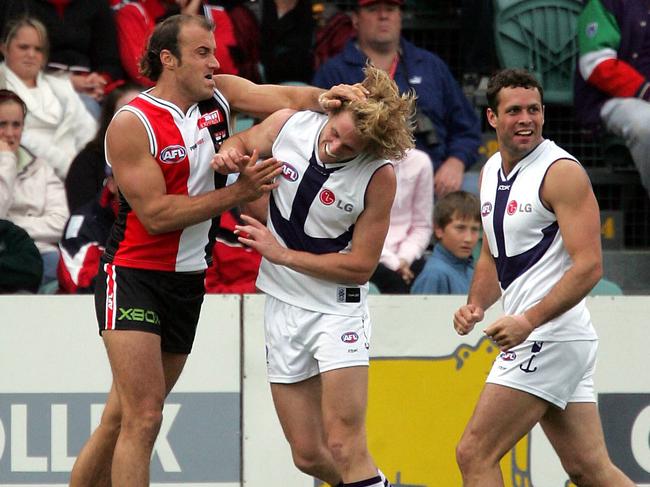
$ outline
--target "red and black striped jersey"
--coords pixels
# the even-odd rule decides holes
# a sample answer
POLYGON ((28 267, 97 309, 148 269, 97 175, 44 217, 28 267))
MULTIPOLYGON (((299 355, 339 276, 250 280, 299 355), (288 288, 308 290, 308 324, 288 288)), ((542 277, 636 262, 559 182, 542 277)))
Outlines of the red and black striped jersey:
MULTIPOLYGON (((148 138, 149 150, 163 173, 168 194, 196 196, 225 186, 226 177, 215 173, 210 164, 219 146, 230 134, 230 110, 228 102, 222 94, 215 90, 213 98, 191 106, 185 114, 174 104, 145 92, 119 110, 132 112, 144 125, 148 138)), ((120 206, 118 215, 107 244, 104 260, 119 266, 166 271, 191 272, 205 269, 210 261, 214 233, 218 227, 218 216, 211 221, 206 221, 164 234, 151 235, 146 230, 124 197, 120 192, 120 206)))

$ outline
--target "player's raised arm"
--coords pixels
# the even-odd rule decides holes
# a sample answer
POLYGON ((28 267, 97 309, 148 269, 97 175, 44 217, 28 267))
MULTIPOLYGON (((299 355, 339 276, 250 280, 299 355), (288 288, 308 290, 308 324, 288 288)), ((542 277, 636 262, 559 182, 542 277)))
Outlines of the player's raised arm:
POLYGON ((250 177, 237 184, 195 196, 168 194, 162 171, 149 151, 148 137, 145 128, 134 114, 124 111, 117 115, 107 130, 107 157, 112 166, 115 179, 121 192, 148 232, 152 234, 164 233, 183 228, 209 219, 243 202, 255 199, 268 189, 262 188, 281 172, 280 165, 274 161, 265 161, 250 168, 249 173, 250 177))
POLYGON ((365 98, 365 91, 361 85, 337 85, 326 91, 312 86, 259 85, 240 77, 229 75, 218 75, 214 77, 216 87, 225 95, 234 111, 246 113, 258 118, 263 118, 274 112, 283 108, 290 108, 296 110, 308 110, 321 111, 338 107, 343 99, 351 100, 365 98))

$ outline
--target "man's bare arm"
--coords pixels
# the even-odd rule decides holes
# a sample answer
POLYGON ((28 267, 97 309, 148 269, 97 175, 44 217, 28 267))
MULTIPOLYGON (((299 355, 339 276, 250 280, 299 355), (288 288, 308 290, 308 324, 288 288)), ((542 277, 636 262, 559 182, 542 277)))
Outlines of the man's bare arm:
POLYGON ((280 109, 287 108, 298 110, 311 110, 321 112, 325 109, 332 109, 340 105, 340 99, 350 99, 365 98, 365 89, 359 85, 337 85, 326 91, 320 88, 309 86, 259 85, 240 77, 229 75, 216 75, 214 78, 217 89, 223 93, 234 111, 246 113, 258 118, 263 118, 280 109), (320 101, 327 101, 326 106, 321 106, 320 101), (320 95, 324 96, 319 102, 320 95))
POLYGON ((555 212, 564 245, 574 263, 543 299, 537 304, 525 311, 524 315, 534 328, 539 326, 558 316, 574 306, 588 294, 602 276, 602 257, 600 235, 600 218, 598 205, 586 173, 582 167, 573 160, 559 160, 549 169, 542 190, 542 199, 555 212))
POLYGON ((479 258, 476 264, 470 289, 468 296, 467 303, 476 305, 485 310, 492 306, 501 297, 501 290, 498 279, 495 262, 490 250, 487 237, 484 236, 481 247, 479 258))
POLYGON ((111 123, 107 132, 107 156, 112 166, 114 176, 120 190, 147 231, 152 234, 163 233, 181 229, 209 219, 241 203, 254 200, 275 187, 272 181, 281 171, 280 165, 274 160, 264 161, 258 164, 247 164, 236 183, 227 187, 195 196, 167 194, 164 176, 153 156, 149 152, 148 138, 144 127, 134 114, 124 111, 117 115, 111 123))

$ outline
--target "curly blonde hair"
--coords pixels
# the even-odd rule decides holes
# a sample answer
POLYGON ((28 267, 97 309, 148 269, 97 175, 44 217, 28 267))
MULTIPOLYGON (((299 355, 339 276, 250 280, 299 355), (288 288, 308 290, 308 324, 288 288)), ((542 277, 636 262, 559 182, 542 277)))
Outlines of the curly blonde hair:
POLYGON ((413 122, 416 96, 413 91, 400 95, 397 85, 386 72, 368 64, 364 69, 365 78, 361 84, 370 92, 365 100, 358 100, 344 101, 341 106, 332 111, 334 115, 344 111, 352 112, 359 134, 368 142, 365 151, 377 157, 392 160, 399 160, 403 158, 407 150, 414 147, 413 122))

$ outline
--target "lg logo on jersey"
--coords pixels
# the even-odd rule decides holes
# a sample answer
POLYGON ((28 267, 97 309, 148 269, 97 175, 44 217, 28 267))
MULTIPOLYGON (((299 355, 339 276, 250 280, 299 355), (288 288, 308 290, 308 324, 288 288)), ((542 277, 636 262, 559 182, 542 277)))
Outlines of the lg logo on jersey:
POLYGON ((507 206, 507 215, 513 215, 518 212, 521 213, 532 213, 532 205, 529 203, 519 205, 516 200, 511 200, 507 206))
POLYGON ((354 205, 350 203, 345 203, 340 200, 337 200, 334 194, 331 190, 327 189, 322 189, 319 195, 320 200, 324 205, 329 206, 335 203, 337 208, 349 213, 353 212, 354 205))

